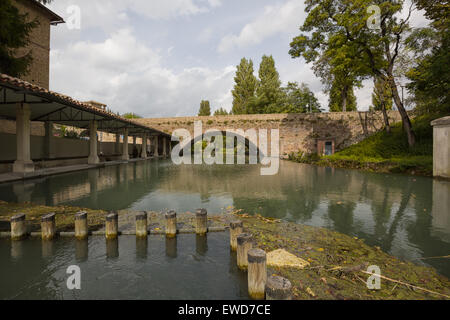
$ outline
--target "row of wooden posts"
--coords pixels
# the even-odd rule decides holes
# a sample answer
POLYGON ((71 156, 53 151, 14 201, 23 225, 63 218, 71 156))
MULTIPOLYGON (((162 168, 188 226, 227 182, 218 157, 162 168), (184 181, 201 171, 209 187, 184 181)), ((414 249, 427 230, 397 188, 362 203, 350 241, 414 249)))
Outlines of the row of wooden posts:
POLYGON ((238 268, 248 273, 248 291, 251 298, 256 299, 277 300, 292 300, 291 294, 292 288, 290 281, 279 276, 271 276, 267 277, 267 256, 265 251, 257 248, 253 248, 253 238, 251 234, 247 233, 243 233, 243 225, 242 221, 232 221, 230 224, 230 246, 232 250, 237 252, 237 264, 238 268))
MULTIPOLYGON (((237 265, 239 269, 248 272, 248 289, 250 297, 254 299, 281 300, 291 300, 291 283, 287 279, 277 276, 271 276, 267 277, 267 259, 265 251, 257 248, 253 248, 253 239, 251 234, 247 233, 243 233, 243 225, 242 221, 232 221, 230 224, 230 246, 232 251, 237 252, 237 265)), ((19 214, 11 217, 11 240, 21 240, 28 235, 25 214, 19 214)), ((41 236, 43 240, 53 240, 56 235, 55 213, 51 213, 43 216, 41 219, 41 236)), ((75 215, 75 237, 80 240, 87 239, 89 234, 88 227, 87 212, 80 212, 75 215)), ((118 225, 118 213, 111 213, 106 216, 105 231, 105 235, 108 240, 115 239, 119 236, 118 225)), ((203 236, 207 234, 208 230, 207 223, 207 209, 198 209, 196 212, 196 221, 195 228, 196 234, 203 236)), ((165 235, 170 238, 176 237, 177 233, 177 216, 176 212, 171 210, 165 214, 166 222, 165 235)), ((148 221, 146 212, 141 212, 136 214, 136 237, 143 238, 148 236, 148 221)))

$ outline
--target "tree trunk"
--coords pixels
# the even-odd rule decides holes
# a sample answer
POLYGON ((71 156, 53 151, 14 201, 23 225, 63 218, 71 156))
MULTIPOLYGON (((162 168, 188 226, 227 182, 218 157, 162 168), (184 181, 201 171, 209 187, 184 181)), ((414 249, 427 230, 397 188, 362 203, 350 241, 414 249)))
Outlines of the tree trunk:
POLYGON ((399 95, 395 81, 392 75, 389 75, 389 79, 388 79, 390 87, 392 91, 392 96, 401 116, 402 120, 403 127, 407 135, 408 141, 409 146, 411 147, 415 145, 415 142, 416 138, 412 128, 412 125, 409 117, 406 111, 399 95))
POLYGON ((342 94, 342 111, 345 112, 347 111, 347 94, 348 90, 347 86, 344 86, 342 94))
POLYGON ((388 116, 385 104, 384 105, 384 101, 382 104, 383 119, 384 117, 385 129, 388 134, 392 133, 391 132, 391 130, 388 116))

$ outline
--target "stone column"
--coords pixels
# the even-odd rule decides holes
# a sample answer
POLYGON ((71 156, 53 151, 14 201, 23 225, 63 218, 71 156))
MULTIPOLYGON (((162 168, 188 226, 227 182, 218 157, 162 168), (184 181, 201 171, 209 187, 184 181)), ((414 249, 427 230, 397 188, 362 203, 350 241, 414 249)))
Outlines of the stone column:
POLYGON ((449 116, 432 121, 434 122, 430 123, 433 127, 433 168, 433 175, 436 177, 450 178, 450 116, 449 116))
POLYGON ((98 127, 97 121, 91 119, 89 128, 90 138, 89 145, 90 143, 90 151, 88 160, 88 164, 98 164, 100 161, 98 155, 97 127, 98 127))
POLYGON ((126 127, 123 132, 123 141, 122 160, 128 161, 129 159, 128 142, 128 130, 126 127))
POLYGON ((14 163, 13 168, 13 172, 18 173, 25 173, 34 171, 34 165, 31 159, 30 138, 30 116, 31 112, 30 108, 28 104, 18 103, 16 106, 16 130, 17 152, 17 157, 14 163))
POLYGON ((154 138, 154 155, 155 157, 159 157, 159 138, 160 137, 156 136, 154 138))
POLYGON ((167 141, 166 137, 163 137, 163 157, 166 158, 167 156, 167 141))
POLYGON ((142 145, 141 154, 141 158, 146 159, 147 157, 147 134, 144 133, 142 137, 142 145))
POLYGON ((120 154, 121 153, 120 142, 120 134, 118 133, 116 133, 115 151, 116 154, 120 154))
POLYGON ((44 151, 44 155, 46 159, 54 159, 55 157, 55 147, 53 135, 54 133, 54 127, 53 122, 49 121, 50 122, 45 122, 45 130, 44 151))
POLYGON ((102 153, 102 138, 103 134, 102 132, 98 132, 98 136, 97 143, 98 145, 97 149, 97 153, 100 154, 102 153))

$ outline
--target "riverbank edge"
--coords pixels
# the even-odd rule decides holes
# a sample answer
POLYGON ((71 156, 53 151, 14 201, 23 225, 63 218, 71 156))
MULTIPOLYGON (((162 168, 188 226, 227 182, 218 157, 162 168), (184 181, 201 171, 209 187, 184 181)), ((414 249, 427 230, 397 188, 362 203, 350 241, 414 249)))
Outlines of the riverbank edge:
POLYGON ((419 157, 423 159, 409 159, 405 160, 395 159, 388 159, 381 161, 370 161, 358 160, 349 158, 332 156, 315 157, 313 156, 297 158, 295 154, 291 154, 286 160, 292 162, 317 166, 343 169, 358 170, 366 172, 397 174, 401 174, 414 176, 433 177, 432 161, 433 161, 432 157, 419 157), (417 164, 419 162, 422 164, 417 164))
MULTIPOLYGON (((384 252, 379 248, 366 245, 363 239, 353 238, 328 229, 313 227, 244 213, 229 206, 221 214, 209 214, 208 223, 211 228, 227 229, 230 220, 241 219, 244 224, 244 231, 253 234, 254 247, 258 247, 268 252, 279 249, 283 249, 307 261, 310 265, 303 269, 298 269, 286 267, 268 268, 268 274, 279 275, 289 279, 292 283, 294 299, 303 300, 397 300, 450 299, 450 280, 439 274, 433 268, 398 259, 384 252), (366 283, 369 276, 365 273, 369 264, 380 267, 383 277, 380 290, 369 290, 366 283)), ((19 204, 0 201, 0 231, 8 231, 10 217, 19 213, 25 213, 32 232, 40 231, 40 217, 50 212, 56 212, 56 226, 58 232, 69 232, 73 230, 75 212, 86 211, 88 215, 89 231, 94 232, 103 229, 106 211, 66 206, 49 207, 27 203, 19 204)), ((162 234, 165 221, 162 213, 149 211, 149 219, 151 219, 150 234, 162 234)), ((178 220, 184 229, 194 226, 195 214, 190 212, 178 213, 178 220)), ((135 212, 120 210, 119 221, 126 223, 134 219, 135 212)))

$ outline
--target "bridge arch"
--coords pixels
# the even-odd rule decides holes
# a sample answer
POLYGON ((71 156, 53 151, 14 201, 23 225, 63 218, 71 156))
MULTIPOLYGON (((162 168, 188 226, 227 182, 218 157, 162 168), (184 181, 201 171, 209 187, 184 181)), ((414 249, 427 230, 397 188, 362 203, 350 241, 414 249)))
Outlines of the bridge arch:
MULTIPOLYGON (((225 129, 210 129, 201 134, 185 141, 181 141, 181 145, 180 156, 183 156, 183 152, 187 147, 192 153, 194 148, 195 144, 215 138, 220 135, 225 138, 233 138, 232 146, 233 144, 233 148, 240 148, 238 147, 244 148, 245 156, 248 156, 254 154, 258 162, 265 156, 264 154, 258 146, 258 130, 248 131, 244 132, 243 130, 225 129)), ((223 143, 223 147, 226 148, 229 141, 226 139, 223 143)), ((236 150, 235 155, 236 157, 236 150)))

